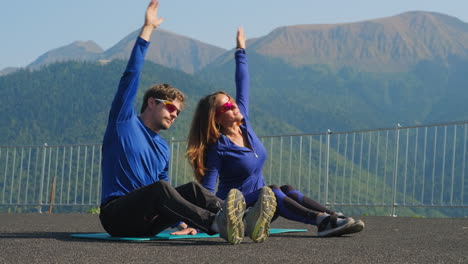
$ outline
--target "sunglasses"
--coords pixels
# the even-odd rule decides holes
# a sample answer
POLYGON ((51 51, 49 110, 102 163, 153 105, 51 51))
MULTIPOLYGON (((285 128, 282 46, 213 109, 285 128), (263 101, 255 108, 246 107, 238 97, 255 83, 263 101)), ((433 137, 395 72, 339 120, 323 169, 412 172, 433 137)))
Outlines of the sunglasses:
POLYGON ((217 110, 217 114, 225 113, 226 112, 230 110, 234 109, 234 106, 232 102, 231 103, 231 99, 230 98, 227 102, 220 106, 217 110))
POLYGON ((176 111, 178 116, 180 114, 181 110, 178 109, 171 101, 165 100, 154 98, 153 98, 155 101, 163 103, 167 110, 171 113, 172 113, 176 111))

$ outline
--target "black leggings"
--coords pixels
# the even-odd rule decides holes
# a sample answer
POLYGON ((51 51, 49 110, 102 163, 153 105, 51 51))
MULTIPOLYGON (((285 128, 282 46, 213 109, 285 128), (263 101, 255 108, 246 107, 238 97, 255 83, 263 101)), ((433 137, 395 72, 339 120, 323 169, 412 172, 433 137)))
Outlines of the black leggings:
POLYGON ((297 221, 308 224, 316 225, 316 218, 319 213, 335 214, 336 213, 327 208, 316 201, 304 195, 300 192, 290 185, 284 185, 280 187, 277 185, 272 185, 268 186, 273 190, 277 199, 277 209, 275 213, 274 220, 279 216, 292 220, 297 221))
POLYGON ((165 181, 159 181, 133 191, 124 196, 116 198, 105 204, 101 205, 100 217, 101 223, 105 230, 113 236, 152 236, 157 234, 169 227, 173 226, 182 221, 193 227, 211 235, 215 233, 210 230, 216 214, 222 206, 223 201, 212 194, 198 183, 192 182, 185 184, 175 188, 165 181))

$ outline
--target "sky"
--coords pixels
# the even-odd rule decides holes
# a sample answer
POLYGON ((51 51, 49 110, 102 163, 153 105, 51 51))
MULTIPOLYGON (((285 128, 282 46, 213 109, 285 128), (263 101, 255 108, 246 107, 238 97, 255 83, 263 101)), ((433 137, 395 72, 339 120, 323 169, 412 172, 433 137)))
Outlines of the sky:
MULTIPOLYGON (((234 1, 216 0, 160 0, 159 16, 165 19, 160 28, 226 49, 235 48, 235 33, 238 26, 243 26, 247 38, 262 37, 278 27, 301 24, 329 24, 354 22, 396 15, 408 11, 429 11, 441 13, 456 17, 468 24, 468 0, 328 0, 289 0, 285 1, 269 0, 238 0, 234 1)), ((149 0, 0 0, 0 70, 6 67, 24 67, 46 52, 56 48, 70 44, 75 41, 94 41, 105 50, 111 47, 124 37, 141 27, 149 0)))

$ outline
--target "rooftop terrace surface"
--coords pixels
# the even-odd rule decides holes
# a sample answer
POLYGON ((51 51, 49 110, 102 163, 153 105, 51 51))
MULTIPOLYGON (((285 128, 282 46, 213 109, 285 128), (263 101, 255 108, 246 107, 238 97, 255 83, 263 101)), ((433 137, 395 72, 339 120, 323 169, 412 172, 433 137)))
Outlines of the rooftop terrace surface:
POLYGON ((120 242, 80 239, 69 237, 75 233, 83 233, 104 232, 101 226, 97 215, 85 214, 13 214, 1 213, 0 218, 0 263, 425 263, 468 263, 468 219, 435 219, 388 217, 361 217, 367 226, 363 232, 347 236, 330 238, 320 238, 316 236, 316 227, 286 220, 281 218, 271 225, 276 228, 306 228, 309 232, 301 233, 274 234, 263 243, 254 243, 246 237, 241 245, 230 245, 220 238, 190 239, 142 242, 120 242))

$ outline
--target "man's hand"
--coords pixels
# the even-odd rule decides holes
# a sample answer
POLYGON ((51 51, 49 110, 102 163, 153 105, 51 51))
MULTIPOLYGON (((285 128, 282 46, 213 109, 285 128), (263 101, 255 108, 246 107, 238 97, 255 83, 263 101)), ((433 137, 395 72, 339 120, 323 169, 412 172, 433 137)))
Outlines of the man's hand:
POLYGON ((197 234, 197 230, 193 228, 187 227, 189 228, 182 229, 182 230, 171 233, 171 235, 195 235, 197 234))
POLYGON ((163 18, 158 18, 157 14, 158 12, 159 1, 157 0, 151 0, 151 1, 147 8, 145 17, 145 21, 140 33, 140 37, 145 40, 148 41, 150 40, 152 32, 163 22, 163 18))
POLYGON ((145 22, 144 26, 149 26, 153 27, 153 29, 157 28, 163 21, 163 18, 158 18, 157 13, 159 5, 159 1, 157 0, 152 0, 149 5, 146 11, 145 22))
POLYGON ((239 27, 237 33, 237 49, 245 49, 246 45, 246 40, 244 35, 244 31, 242 27, 239 27))

